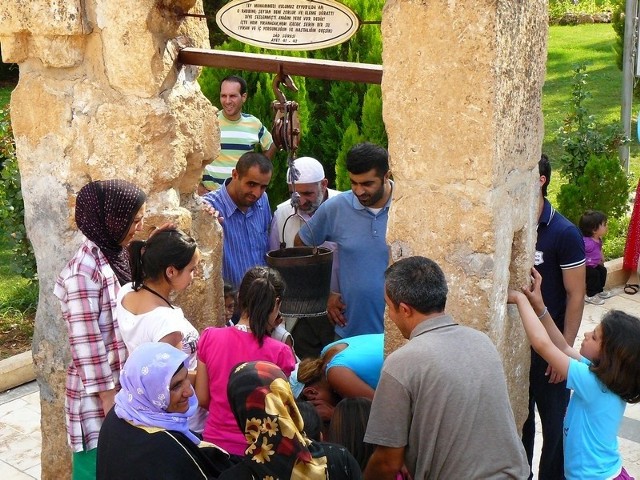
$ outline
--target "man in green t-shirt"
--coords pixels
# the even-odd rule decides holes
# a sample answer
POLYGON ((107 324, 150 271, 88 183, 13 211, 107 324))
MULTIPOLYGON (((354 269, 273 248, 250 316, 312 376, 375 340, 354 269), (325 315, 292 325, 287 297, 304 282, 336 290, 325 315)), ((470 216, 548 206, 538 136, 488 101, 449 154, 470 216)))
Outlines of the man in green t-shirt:
POLYGON ((271 160, 276 150, 271 134, 258 118, 241 111, 247 98, 247 82, 241 77, 232 75, 224 78, 221 83, 220 96, 220 103, 222 108, 217 114, 220 130, 220 142, 221 146, 220 155, 210 164, 205 167, 201 183, 197 192, 202 195, 215 190, 230 176, 232 171, 241 155, 249 151, 253 151, 258 144, 264 155, 271 160))

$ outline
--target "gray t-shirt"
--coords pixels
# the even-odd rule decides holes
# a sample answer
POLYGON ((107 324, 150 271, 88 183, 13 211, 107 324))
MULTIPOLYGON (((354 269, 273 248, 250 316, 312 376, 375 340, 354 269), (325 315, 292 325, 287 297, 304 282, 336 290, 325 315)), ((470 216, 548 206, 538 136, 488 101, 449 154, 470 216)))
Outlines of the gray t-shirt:
POLYGON ((364 442, 395 448, 405 447, 405 463, 414 480, 429 479, 527 479, 529 471, 526 455, 516 428, 508 396, 501 360, 495 347, 486 335, 471 328, 455 324, 450 316, 444 315, 422 322, 414 329, 407 344, 390 355, 384 364, 381 377, 374 398, 364 442))

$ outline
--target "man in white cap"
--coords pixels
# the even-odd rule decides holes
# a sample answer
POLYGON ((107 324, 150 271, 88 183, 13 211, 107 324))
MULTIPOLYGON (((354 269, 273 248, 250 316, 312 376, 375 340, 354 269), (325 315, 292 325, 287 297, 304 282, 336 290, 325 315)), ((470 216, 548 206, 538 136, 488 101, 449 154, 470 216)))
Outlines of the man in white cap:
MULTIPOLYGON (((287 182, 291 193, 297 192, 300 198, 298 209, 298 213, 304 220, 297 216, 293 216, 294 210, 290 200, 283 202, 277 206, 272 219, 269 241, 270 250, 279 249, 283 242, 286 247, 293 247, 296 234, 304 225, 304 221, 309 221, 313 214, 324 201, 339 194, 339 191, 327 188, 328 184, 322 164, 316 159, 309 157, 301 157, 294 160, 294 167, 298 173, 298 177, 295 181, 295 191, 293 185, 291 171, 287 171, 287 182)), ((287 320, 287 326, 294 338, 296 354, 301 358, 310 357, 318 357, 323 347, 334 340, 334 327, 325 316, 291 320, 287 320)), ((337 245, 333 242, 326 242, 321 245, 334 251, 332 271, 331 292, 338 292, 338 258, 337 245)))

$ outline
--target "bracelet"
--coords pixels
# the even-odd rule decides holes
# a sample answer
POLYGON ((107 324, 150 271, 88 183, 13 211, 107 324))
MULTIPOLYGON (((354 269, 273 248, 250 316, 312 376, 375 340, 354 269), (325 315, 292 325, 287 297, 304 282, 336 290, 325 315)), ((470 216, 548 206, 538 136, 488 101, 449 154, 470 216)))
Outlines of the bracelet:
POLYGON ((539 316, 538 314, 538 319, 540 320, 548 313, 548 309, 545 305, 545 307, 543 311, 539 316))

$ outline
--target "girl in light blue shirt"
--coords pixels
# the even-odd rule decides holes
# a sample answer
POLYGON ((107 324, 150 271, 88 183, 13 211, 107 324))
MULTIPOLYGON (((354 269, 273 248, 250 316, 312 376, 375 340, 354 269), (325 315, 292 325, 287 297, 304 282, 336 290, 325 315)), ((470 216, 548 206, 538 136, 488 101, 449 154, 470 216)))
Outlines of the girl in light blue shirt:
POLYGON ((536 270, 532 268, 533 282, 532 288, 524 287, 521 292, 509 291, 509 302, 517 305, 526 333, 534 350, 545 359, 554 370, 567 379, 567 387, 573 391, 564 422, 564 473, 567 480, 627 480, 632 479, 623 467, 618 447, 617 433, 623 417, 626 403, 640 403, 640 319, 616 310, 609 311, 594 330, 586 333, 579 352, 570 347, 550 316, 540 293, 541 277, 536 270))

